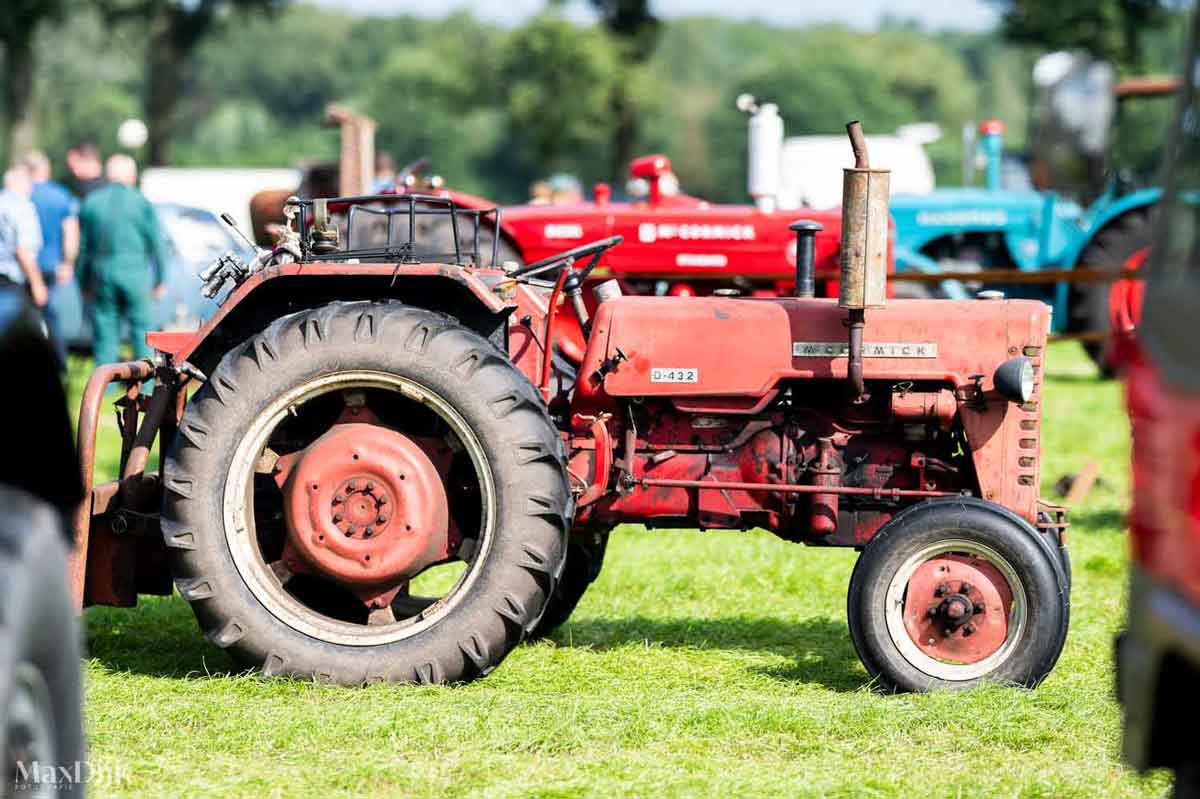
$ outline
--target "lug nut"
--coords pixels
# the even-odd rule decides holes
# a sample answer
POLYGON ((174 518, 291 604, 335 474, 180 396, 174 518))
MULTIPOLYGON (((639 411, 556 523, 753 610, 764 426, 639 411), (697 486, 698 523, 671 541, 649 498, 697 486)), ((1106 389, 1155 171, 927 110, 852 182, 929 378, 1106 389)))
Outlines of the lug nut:
POLYGON ((363 532, 364 538, 368 538, 372 536, 374 532, 372 526, 366 526, 363 532))
POLYGON ((387 517, 382 515, 381 515, 376 518, 376 524, 382 525, 387 522, 387 517))
POLYGON ((933 606, 929 607, 926 615, 931 618, 938 616, 939 606, 934 604, 933 606))
POLYGON ((347 536, 352 536, 357 532, 357 528, 355 524, 351 524, 347 526, 346 533, 347 536))
POLYGON ((934 596, 939 597, 944 596, 947 592, 947 587, 944 583, 937 585, 934 591, 934 596))
POLYGON ((341 504, 345 501, 345 497, 340 494, 334 496, 333 501, 332 499, 333 504, 341 504))
POLYGON ((365 485, 365 491, 370 492, 374 492, 375 485, 372 481, 368 481, 365 485))
POLYGON ((960 588, 960 592, 964 594, 970 593, 973 589, 973 586, 969 582, 963 581, 960 588))
POLYGON ((356 480, 352 480, 347 483, 347 487, 348 491, 353 492, 358 491, 358 484, 356 480))
POLYGON ((968 624, 963 627, 964 636, 969 636, 975 632, 975 626, 972 624, 968 624))
POLYGON ((380 496, 377 501, 378 506, 382 507, 388 503, 388 500, 386 496, 380 496))
POLYGON ((973 612, 977 614, 981 614, 985 612, 985 607, 983 603, 976 602, 973 607, 973 612))
POLYGON ((344 517, 343 513, 335 513, 333 516, 333 520, 335 524, 343 521, 344 517))

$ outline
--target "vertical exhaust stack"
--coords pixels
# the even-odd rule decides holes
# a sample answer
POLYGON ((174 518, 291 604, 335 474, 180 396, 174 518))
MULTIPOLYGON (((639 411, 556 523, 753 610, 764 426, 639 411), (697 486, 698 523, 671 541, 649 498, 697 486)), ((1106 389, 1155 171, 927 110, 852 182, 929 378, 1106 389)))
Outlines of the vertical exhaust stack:
POLYGON ((863 371, 863 337, 866 309, 882 307, 885 303, 887 262, 890 170, 871 169, 863 129, 857 120, 846 125, 851 147, 855 156, 855 167, 844 169, 840 265, 839 306, 848 311, 848 378, 852 394, 857 403, 866 399, 863 371))
POLYGON ((769 102, 759 106, 752 95, 742 94, 736 100, 737 108, 750 116, 748 124, 748 192, 759 210, 768 213, 776 210, 782 183, 782 161, 784 134, 784 123, 778 112, 778 106, 769 102))

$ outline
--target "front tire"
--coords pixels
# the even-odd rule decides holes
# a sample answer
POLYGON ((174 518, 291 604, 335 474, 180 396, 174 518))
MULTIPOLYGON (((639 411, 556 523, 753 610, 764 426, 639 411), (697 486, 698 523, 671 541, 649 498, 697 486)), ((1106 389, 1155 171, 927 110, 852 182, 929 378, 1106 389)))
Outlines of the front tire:
POLYGON ((1062 562, 1038 533, 1004 508, 972 498, 947 498, 912 505, 884 526, 868 544, 855 566, 848 590, 848 620, 854 644, 866 669, 885 691, 920 691, 969 688, 988 681, 1034 687, 1052 670, 1064 644, 1069 618, 1069 583, 1062 571, 1062 562))
POLYGON ((562 442, 534 388, 491 343, 444 315, 391 302, 337 302, 280 319, 227 354, 189 404, 165 463, 163 529, 178 590, 192 607, 206 636, 241 663, 267 673, 350 684, 378 681, 446 682, 487 675, 538 623, 562 571, 571 506, 562 442), (416 597, 409 590, 428 570, 461 565, 442 596, 416 597), (408 561, 414 540, 423 547, 445 553, 408 561), (287 470, 306 475, 300 486, 282 478, 287 470), (450 530, 443 539, 428 531, 440 525, 450 530), (360 571, 377 582, 356 582, 360 571))
POLYGON ((75 764, 83 764, 85 757, 82 725, 79 628, 66 582, 66 543, 59 511, 18 489, 0 485, 0 500, 6 512, 0 516, 0 756, 0 778, 9 781, 0 787, 1 796, 26 792, 41 796, 47 784, 37 782, 38 769, 50 766, 74 770, 75 764))

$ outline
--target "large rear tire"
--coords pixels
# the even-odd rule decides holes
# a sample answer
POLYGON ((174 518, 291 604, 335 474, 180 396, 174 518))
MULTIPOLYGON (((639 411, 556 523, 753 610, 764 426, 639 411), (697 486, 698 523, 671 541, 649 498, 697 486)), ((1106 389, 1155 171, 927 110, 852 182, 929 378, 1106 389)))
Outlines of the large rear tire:
POLYGON ((1045 538, 1002 507, 967 497, 926 501, 905 510, 883 527, 868 544, 854 567, 848 590, 848 620, 854 644, 865 667, 884 691, 920 691, 969 688, 988 681, 1034 687, 1052 670, 1065 641, 1069 617, 1069 584, 1060 559, 1045 538))
POLYGON ((564 446, 537 391, 492 344, 445 315, 392 302, 337 302, 279 319, 263 332, 230 351, 190 402, 166 461, 163 529, 178 590, 189 601, 206 636, 247 666, 275 674, 353 684, 375 681, 458 682, 487 674, 538 624, 562 571, 572 502, 566 475, 564 446), (371 434, 349 439, 341 488, 328 488, 342 478, 281 483, 283 462, 306 474, 330 470, 329 433, 364 428, 371 434), (445 555, 385 574, 374 570, 389 562, 405 563, 409 544, 428 535, 437 518, 450 521, 445 555), (409 590, 427 570, 461 562, 464 570, 442 596, 416 597, 409 590), (379 524, 355 527, 338 514, 312 522, 330 500, 354 520, 368 499, 378 505, 379 524), (399 470, 372 450, 391 440, 412 468, 399 470), (364 587, 355 581, 357 566, 389 583, 364 587), (303 456, 324 446, 311 465, 303 456), (357 554, 347 562, 335 547, 357 554), (365 414, 345 424, 346 414, 365 414))
POLYGON ((44 779, 47 767, 54 767, 56 782, 64 769, 73 775, 85 767, 81 704, 79 627, 66 582, 66 545, 59 511, 21 490, 0 485, 0 502, 6 510, 0 517, 0 754, 4 755, 0 768, 0 796, 38 795, 72 787, 64 783, 47 784, 44 779))

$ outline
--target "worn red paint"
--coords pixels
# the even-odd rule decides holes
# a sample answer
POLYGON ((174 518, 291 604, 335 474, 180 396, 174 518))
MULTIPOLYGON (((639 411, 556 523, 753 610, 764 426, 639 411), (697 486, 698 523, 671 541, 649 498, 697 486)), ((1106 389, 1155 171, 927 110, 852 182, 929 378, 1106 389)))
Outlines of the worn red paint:
POLYGON ((997 569, 985 560, 958 554, 946 554, 923 562, 908 580, 905 598, 904 626, 912 641, 922 652, 938 660, 955 663, 976 663, 996 653, 1006 641, 1013 600, 1012 589, 997 569))
POLYGON ((329 431, 301 451, 280 457, 274 477, 283 490, 289 549, 310 568, 344 585, 373 589, 397 585, 429 565, 446 558, 450 549, 448 503, 442 475, 425 452, 411 438, 382 425, 366 422, 345 422, 332 425, 329 431))
MULTIPOLYGON (((991 499, 1036 524, 1040 447, 1040 382, 1049 311, 1032 301, 897 301, 867 312, 864 375, 869 398, 855 403, 846 389, 846 359, 837 349, 845 340, 844 313, 833 300, 807 298, 621 297, 598 306, 586 341, 569 313, 549 322, 556 305, 545 291, 511 281, 495 270, 433 264, 416 265, 307 263, 266 268, 240 285, 203 329, 191 335, 154 335, 150 340, 179 365, 217 332, 234 307, 254 308, 258 292, 272 280, 301 281, 338 275, 377 280, 382 293, 395 274, 446 280, 504 322, 509 357, 534 386, 543 387, 561 421, 570 481, 576 496, 576 530, 605 529, 619 523, 735 529, 762 527, 793 541, 861 547, 900 509, 925 498, 965 493, 991 499), (1039 370, 1031 401, 1019 406, 995 394, 991 377, 1000 362, 1021 354, 1039 370), (551 342, 579 371, 571 396, 552 396, 559 383, 545 380, 551 342), (605 363, 613 364, 601 380, 595 376, 605 363)), ((297 568, 322 571, 375 603, 421 566, 454 551, 459 532, 435 510, 447 502, 432 486, 448 474, 434 443, 411 439, 412 447, 379 435, 351 435, 353 420, 344 417, 310 454, 280 459, 288 494, 290 530, 286 554, 297 568), (379 481, 380 488, 422 520, 418 536, 399 538, 394 522, 369 542, 349 535, 332 519, 331 500, 357 473, 351 465, 332 465, 356 446, 365 446, 389 475, 400 462, 426 477, 427 489, 410 496, 408 487, 379 481)), ((85 543, 91 516, 80 516, 76 524, 85 543)))

